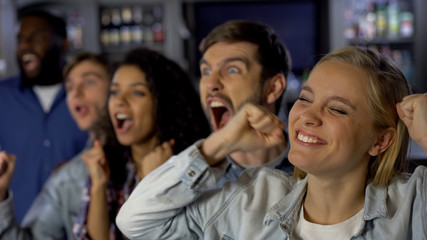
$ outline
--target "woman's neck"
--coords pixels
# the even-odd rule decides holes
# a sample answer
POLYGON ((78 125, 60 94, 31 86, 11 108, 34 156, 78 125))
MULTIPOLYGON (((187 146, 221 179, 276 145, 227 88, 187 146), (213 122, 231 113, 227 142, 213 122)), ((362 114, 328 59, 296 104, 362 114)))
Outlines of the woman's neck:
POLYGON ((351 175, 347 174, 340 178, 333 178, 325 179, 308 174, 308 179, 307 192, 304 203, 304 216, 307 221, 314 223, 325 225, 329 225, 339 223, 348 219, 356 214, 364 207, 367 170, 362 170, 359 172, 353 172, 351 175))

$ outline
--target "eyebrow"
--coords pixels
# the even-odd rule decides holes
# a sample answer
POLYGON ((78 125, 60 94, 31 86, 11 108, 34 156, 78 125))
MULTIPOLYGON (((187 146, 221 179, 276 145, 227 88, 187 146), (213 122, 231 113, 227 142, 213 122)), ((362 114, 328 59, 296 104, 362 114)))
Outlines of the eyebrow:
MULTIPOLYGON (((101 79, 102 79, 102 76, 99 74, 95 72, 91 72, 92 71, 88 72, 84 72, 83 74, 81 74, 82 77, 86 77, 92 75, 93 75, 101 79)), ((70 77, 68 75, 65 80, 67 82, 71 81, 70 77)))
MULTIPOLYGON (((332 96, 328 98, 327 101, 337 101, 342 103, 350 107, 351 109, 356 110, 356 107, 348 100, 344 98, 337 96, 332 96)), ((313 90, 309 87, 307 86, 303 86, 301 90, 302 91, 304 90, 310 92, 310 93, 314 94, 313 90)))
POLYGON ((102 77, 99 73, 90 71, 91 72, 84 72, 82 75, 82 77, 86 77, 92 75, 96 76, 97 77, 102 79, 102 77))
MULTIPOLYGON (((148 84, 140 82, 136 82, 129 85, 132 87, 139 86, 143 86, 148 87, 148 84)), ((119 84, 115 82, 111 82, 113 83, 110 85, 118 86, 119 84)))
MULTIPOLYGON (((223 65, 227 63, 238 61, 239 62, 243 62, 248 70, 250 66, 250 63, 247 58, 241 57, 230 57, 232 58, 228 58, 220 62, 219 65, 223 65)), ((205 64, 209 66, 211 66, 211 65, 206 59, 202 58, 199 62, 199 65, 205 64)))

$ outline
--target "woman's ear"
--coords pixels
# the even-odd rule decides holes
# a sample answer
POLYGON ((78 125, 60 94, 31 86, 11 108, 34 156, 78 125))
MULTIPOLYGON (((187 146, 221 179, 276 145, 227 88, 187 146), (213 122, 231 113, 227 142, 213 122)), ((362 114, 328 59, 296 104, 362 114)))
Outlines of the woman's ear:
POLYGON ((387 150, 388 147, 390 146, 394 139, 396 135, 396 128, 390 127, 380 132, 380 133, 377 138, 372 147, 370 148, 369 153, 372 156, 376 156, 382 153, 387 150))
POLYGON ((274 104, 278 98, 282 95, 286 87, 286 81, 285 76, 281 73, 279 73, 274 76, 268 80, 266 82, 267 86, 265 86, 265 102, 268 104, 274 104))

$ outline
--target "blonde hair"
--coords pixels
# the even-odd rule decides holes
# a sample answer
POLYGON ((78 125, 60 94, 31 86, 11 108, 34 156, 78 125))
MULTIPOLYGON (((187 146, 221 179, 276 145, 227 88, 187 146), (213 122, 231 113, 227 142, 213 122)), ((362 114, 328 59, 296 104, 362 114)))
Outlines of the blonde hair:
MULTIPOLYGON (((399 119, 396 109, 396 103, 400 102, 404 96, 410 94, 410 89, 405 77, 391 59, 374 50, 352 46, 340 49, 325 56, 318 62, 316 66, 327 61, 336 61, 349 64, 361 68, 367 74, 369 82, 367 89, 368 102, 374 123, 375 129, 380 130, 392 127, 396 129, 396 135, 389 147, 382 153, 375 157, 371 157, 367 179, 377 186, 384 186, 388 184, 392 178, 405 170, 405 163, 409 137, 408 132, 403 122, 399 119)), ((306 173, 300 169, 295 168, 294 175, 297 178, 302 178, 306 176, 306 173)))

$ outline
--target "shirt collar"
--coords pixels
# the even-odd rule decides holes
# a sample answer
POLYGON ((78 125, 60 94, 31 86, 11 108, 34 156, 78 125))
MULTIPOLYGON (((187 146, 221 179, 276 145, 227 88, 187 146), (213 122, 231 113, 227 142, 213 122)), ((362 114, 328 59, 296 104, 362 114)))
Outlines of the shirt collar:
MULTIPOLYGON (((297 182, 290 181, 289 183, 293 184, 293 188, 285 197, 281 199, 278 203, 268 210, 264 218, 264 225, 268 224, 272 221, 279 221, 281 226, 283 230, 289 234, 293 231, 293 229, 296 224, 301 206, 305 195, 307 190, 307 178, 303 178, 305 179, 293 180, 297 182)), ((289 177, 290 180, 294 178, 289 177)))

